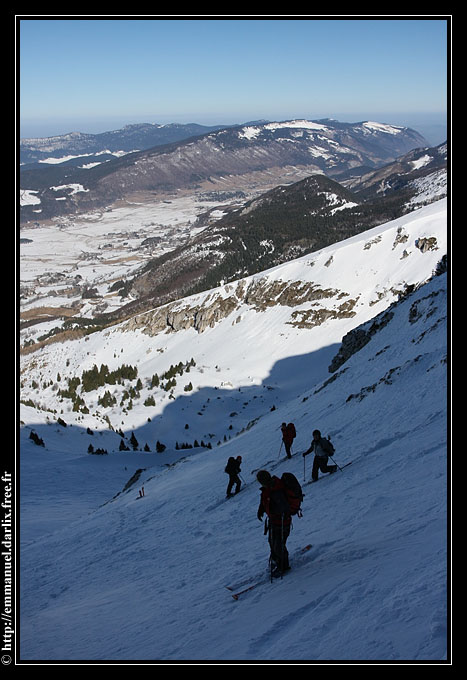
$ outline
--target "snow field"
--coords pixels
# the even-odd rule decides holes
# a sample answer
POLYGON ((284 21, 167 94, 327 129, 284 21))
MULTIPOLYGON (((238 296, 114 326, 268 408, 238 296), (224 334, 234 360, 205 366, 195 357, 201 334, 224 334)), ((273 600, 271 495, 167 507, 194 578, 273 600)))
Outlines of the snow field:
MULTIPOLYGON (((162 405, 156 427, 162 441, 189 418, 191 437, 224 423, 239 389, 249 389, 248 400, 253 406, 241 423, 257 415, 257 424, 213 450, 167 451, 160 455, 130 452, 89 457, 84 451, 86 420, 60 429, 42 412, 24 406, 21 446, 22 546, 21 557, 21 655, 24 660, 199 661, 440 661, 448 656, 447 524, 446 311, 447 307, 446 274, 435 278, 392 309, 394 318, 340 368, 336 379, 328 384, 328 367, 344 333, 387 308, 388 298, 372 306, 375 289, 426 280, 444 252, 445 209, 440 202, 385 228, 380 227, 334 248, 331 267, 318 266, 332 251, 316 253, 313 267, 307 257, 266 273, 270 277, 303 280, 306 275, 362 298, 358 316, 304 331, 286 325, 291 313, 277 307, 260 314, 246 308, 238 325, 228 318, 201 334, 190 331, 154 337, 117 331, 60 347, 60 367, 68 356, 71 370, 107 359, 110 369, 115 349, 124 347, 115 364, 139 360, 140 373, 154 371, 153 355, 169 363, 194 356, 203 373, 190 373, 197 394, 162 405), (282 580, 264 583, 235 602, 225 586, 267 577, 269 550, 256 514, 260 494, 253 470, 263 467, 279 475, 287 469, 303 481, 303 457, 315 426, 332 438, 339 465, 352 460, 352 465, 304 489, 303 518, 295 520, 288 544, 292 569, 282 580), (223 502, 228 479, 223 470, 229 456, 241 455, 245 487, 238 496, 223 502), (280 423, 294 421, 297 431, 292 461, 279 461, 280 423), (413 255, 402 260, 393 244, 400 225, 407 231, 413 255), (423 254, 412 246, 416 238, 436 235, 440 250, 423 254), (43 435, 47 448, 36 447, 28 438, 31 426, 43 435), (210 396, 210 400, 199 427, 193 413, 210 396), (136 469, 144 469, 136 483, 126 492, 121 491, 136 469), (314 547, 298 557, 296 551, 310 542, 314 547), (382 236, 380 240, 363 253, 363 244, 382 236), (221 380, 232 385, 216 390, 221 380), (194 398, 191 410, 182 410, 194 398)), ((144 442, 145 410, 131 412, 138 440, 144 442)), ((117 435, 101 428, 93 437, 108 442, 117 435)), ((312 455, 305 459, 307 480, 311 473, 312 455)), ((38 356, 50 362, 52 351, 47 349, 38 356)), ((58 364, 40 369, 55 372, 58 364)))

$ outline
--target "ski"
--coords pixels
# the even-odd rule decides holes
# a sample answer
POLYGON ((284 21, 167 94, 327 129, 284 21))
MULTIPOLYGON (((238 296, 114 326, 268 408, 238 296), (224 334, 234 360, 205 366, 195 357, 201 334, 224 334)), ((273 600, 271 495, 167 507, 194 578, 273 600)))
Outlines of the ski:
POLYGON ((252 475, 256 473, 261 469, 263 469, 270 466, 272 464, 277 462, 277 459, 273 459, 266 462, 260 467, 252 470, 251 473, 252 475))
POLYGON ((281 457, 275 464, 274 467, 276 467, 290 460, 294 457, 301 455, 303 455, 303 452, 299 451, 299 452, 292 453, 290 457, 286 456, 285 457, 281 457))
MULTIPOLYGON (((258 586, 267 583, 270 579, 270 575, 263 578, 248 586, 242 589, 232 593, 233 599, 237 601, 240 596, 252 590, 258 586)), ((312 548, 312 544, 308 544, 294 554, 299 555, 306 553, 312 548)), ((235 588, 231 586, 225 586, 229 591, 233 591, 235 588)))
POLYGON ((324 476, 320 476, 317 480, 311 480, 307 482, 306 482, 301 486, 306 486, 324 479, 334 475, 335 474, 339 471, 352 464, 353 461, 351 461, 339 467, 338 466, 338 470, 331 474, 329 473, 324 476))
POLYGON ((237 495, 245 488, 246 484, 243 484, 239 491, 233 492, 225 496, 223 500, 227 500, 237 495))
POLYGON ((299 451, 291 454, 290 459, 286 456, 279 459, 274 459, 267 461, 259 468, 253 469, 251 472, 252 475, 256 473, 261 469, 267 468, 273 470, 280 465, 286 462, 296 456, 303 455, 303 451, 299 451))
MULTIPOLYGON (((298 556, 307 552, 312 548, 312 544, 307 544, 307 545, 294 551, 292 558, 293 560, 298 556)), ((247 585, 251 582, 251 578, 249 578, 239 582, 233 586, 224 586, 229 590, 233 591, 242 586, 247 585)))
POLYGON ((302 452, 291 453, 290 459, 286 456, 279 459, 280 460, 276 459, 265 462, 261 468, 257 468, 251 471, 251 474, 255 474, 261 469, 267 469, 271 471, 271 472, 281 465, 282 465, 293 458, 297 456, 302 455, 302 452))
POLYGON ((250 586, 243 590, 239 591, 236 593, 232 594, 233 599, 238 600, 240 596, 241 595, 253 589, 259 585, 261 584, 259 583, 257 583, 250 586))

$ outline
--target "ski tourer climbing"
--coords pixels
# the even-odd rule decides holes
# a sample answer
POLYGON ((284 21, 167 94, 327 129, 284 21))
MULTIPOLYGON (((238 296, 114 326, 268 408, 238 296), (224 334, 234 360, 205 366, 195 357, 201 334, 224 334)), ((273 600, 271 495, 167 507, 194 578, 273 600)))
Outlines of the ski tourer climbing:
POLYGON ((282 437, 282 441, 284 445, 286 453, 287 458, 291 458, 291 447, 293 443, 296 433, 295 427, 293 423, 286 424, 284 421, 281 426, 282 437))
POLYGON ((321 437, 321 432, 318 430, 313 430, 313 439, 308 450, 303 453, 303 458, 313 451, 315 454, 312 469, 312 481, 318 481, 319 470, 323 473, 334 473, 337 469, 337 465, 328 465, 328 457, 334 453, 334 447, 329 440, 321 437))
POLYGON ((225 468, 225 472, 229 475, 229 481, 226 493, 226 497, 229 498, 233 495, 232 490, 235 484, 235 494, 239 492, 241 488, 241 481, 239 475, 241 469, 240 465, 242 460, 241 456, 237 456, 237 458, 230 457, 225 468))
POLYGON ((290 533, 292 518, 284 484, 280 478, 273 476, 266 470, 259 470, 256 476, 258 481, 261 485, 261 493, 260 502, 257 512, 257 517, 261 522, 266 512, 267 518, 265 529, 265 535, 267 532, 270 549, 271 575, 276 578, 283 575, 283 573, 290 569, 288 552, 286 546, 287 539, 290 533))

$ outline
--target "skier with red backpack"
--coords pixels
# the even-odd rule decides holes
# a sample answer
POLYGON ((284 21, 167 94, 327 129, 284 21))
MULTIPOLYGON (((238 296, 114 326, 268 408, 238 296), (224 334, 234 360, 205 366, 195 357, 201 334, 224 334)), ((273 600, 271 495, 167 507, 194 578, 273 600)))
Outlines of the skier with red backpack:
POLYGON ((265 526, 265 535, 267 532, 270 549, 271 577, 278 577, 290 569, 289 558, 286 543, 291 530, 292 515, 296 514, 301 517, 300 505, 303 498, 300 485, 294 475, 290 473, 284 473, 281 478, 272 475, 266 470, 259 470, 256 476, 258 481, 261 485, 261 495, 257 515, 258 519, 262 522, 263 514, 267 515, 267 522, 265 526))
POLYGON ((284 445, 286 451, 286 455, 289 459, 292 457, 291 452, 291 448, 293 441, 296 436, 296 431, 293 423, 286 424, 284 421, 281 426, 282 437, 282 441, 284 445))

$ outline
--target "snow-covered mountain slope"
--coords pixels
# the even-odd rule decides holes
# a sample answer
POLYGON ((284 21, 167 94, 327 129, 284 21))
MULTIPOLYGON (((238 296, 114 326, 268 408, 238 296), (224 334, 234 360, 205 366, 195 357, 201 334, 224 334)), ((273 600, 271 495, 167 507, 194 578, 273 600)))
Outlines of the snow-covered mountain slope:
POLYGON ((409 294, 406 287, 427 281, 446 250, 446 204, 444 200, 354 238, 230 286, 189 298, 165 309, 165 327, 160 328, 161 310, 79 341, 48 346, 24 359, 21 446, 21 655, 22 659, 155 660, 441 660, 447 656, 446 449, 446 343, 447 281, 444 273, 409 294), (333 438, 336 463, 353 465, 305 489, 304 517, 296 520, 288 544, 293 570, 281 581, 262 584, 235 602, 224 586, 259 580, 267 574, 268 545, 256 515, 259 488, 253 472, 262 466, 277 474, 288 469, 302 480, 310 476, 311 457, 301 458, 316 427, 333 438), (113 371, 123 364, 137 365, 142 386, 130 409, 118 406, 126 385, 107 385, 82 394, 90 413, 72 412, 70 399, 59 400, 50 379, 64 381, 102 363, 113 371), (150 377, 192 357, 196 360, 170 393, 146 385, 150 377), (339 348, 342 337, 357 327, 369 341, 330 374, 327 369, 339 348), (223 471, 228 457, 241 455, 244 487, 240 495, 223 502, 228 477, 223 471), (154 448, 156 438, 168 446, 164 453, 117 452, 121 436, 108 428, 108 423, 154 448), (292 461, 279 460, 280 425, 293 420, 298 432, 292 461), (195 319, 220 300, 231 300, 228 315, 225 307, 200 328, 195 319), (194 439, 212 442, 212 448, 175 449, 175 444, 194 439), (98 408, 96 396, 108 390, 118 396, 116 405, 98 408), (87 455, 89 443, 108 449, 108 456, 87 455), (29 438, 32 429, 43 439, 45 447, 35 445, 29 438), (174 314, 183 310, 184 323, 175 332, 174 314), (156 407, 143 406, 150 392, 155 396, 156 407), (140 469, 136 482, 123 492, 124 485, 140 469), (312 550, 298 556, 299 548, 311 542, 312 550), (189 380, 194 391, 183 392, 189 380), (55 423, 59 415, 68 427, 55 423))
MULTIPOLYGON (((329 364, 343 336, 351 329, 382 311, 410 286, 427 280, 447 250, 446 199, 311 254, 233 283, 177 301, 134 317, 126 322, 72 342, 53 343, 32 354, 22 356, 22 399, 39 407, 52 423, 60 415, 67 421, 93 429, 111 426, 129 433, 137 427, 149 443, 157 438, 171 448, 189 433, 191 441, 209 438, 214 442, 241 429, 263 412, 239 392, 235 401, 232 390, 253 390, 266 383, 281 400, 285 388, 275 377, 274 368, 278 361, 320 350, 321 355, 317 374, 303 370, 298 378, 303 386, 327 376, 329 364), (113 384, 109 382, 86 392, 81 383, 75 392, 85 401, 79 411, 72 411, 73 399, 65 394, 68 380, 82 379, 83 373, 104 364, 116 372, 124 365, 135 366, 142 383, 129 408, 129 399, 121 400, 136 383, 113 384), (237 415, 225 423, 220 421, 212 402, 228 399, 237 415), (161 378, 159 386, 151 385, 154 374, 160 376, 181 363, 184 367, 181 375, 177 372, 175 386, 166 390, 167 380, 161 378), (173 412, 176 421, 191 413, 188 433, 165 425, 173 412), (108 390, 117 401, 115 407, 101 408, 98 402, 108 390), (144 406, 144 402, 153 396, 156 405, 144 406), (196 363, 195 369, 185 366, 193 357, 196 363), (208 408, 202 400, 205 394, 211 400, 208 408), (193 392, 184 391, 191 382, 193 392), (204 416, 194 417, 201 408, 204 416), (163 422, 155 421, 164 412, 163 422)), ((121 439, 114 433, 115 449, 121 439)), ((86 448, 94 440, 86 439, 86 448)))
POLYGON ((377 196, 390 196, 398 195, 405 198, 406 204, 406 210, 412 210, 435 200, 439 200, 447 195, 448 180, 447 165, 447 144, 443 143, 433 148, 422 148, 411 151, 382 168, 370 172, 358 178, 346 182, 346 186, 356 192, 358 199, 364 198, 368 200, 377 196))

